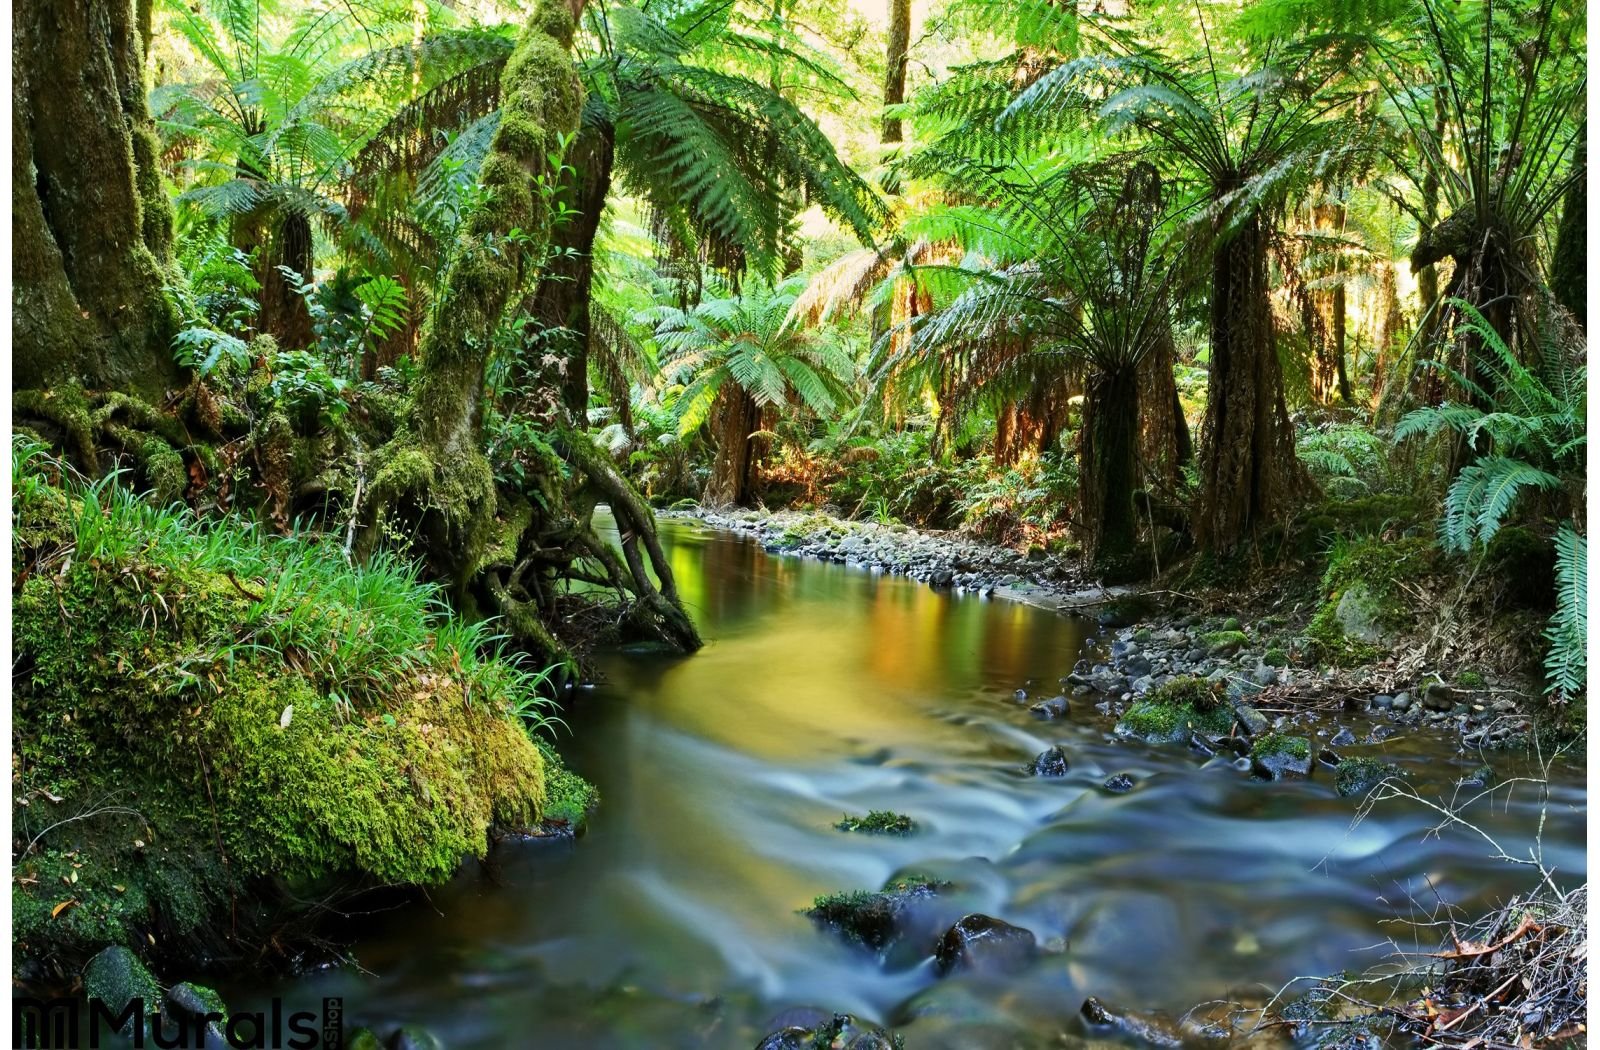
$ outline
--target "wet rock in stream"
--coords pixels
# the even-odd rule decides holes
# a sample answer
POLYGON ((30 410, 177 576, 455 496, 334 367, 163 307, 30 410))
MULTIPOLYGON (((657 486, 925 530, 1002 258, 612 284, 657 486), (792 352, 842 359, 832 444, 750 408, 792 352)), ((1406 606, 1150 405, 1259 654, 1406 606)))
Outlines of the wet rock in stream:
POLYGON ((1041 777, 1063 777, 1069 772, 1069 761, 1065 749, 1058 745, 1039 753, 1025 768, 1029 774, 1041 777))
POLYGON ((1227 1046, 1231 1040, 1231 1030, 1220 1025, 1198 1023, 1187 1018, 1177 1021, 1158 1013, 1142 1014, 1122 1010, 1090 996, 1082 1005, 1080 1015, 1091 1031, 1115 1032, 1150 1047, 1169 1048, 1227 1046))
POLYGON ((847 941, 859 944, 877 953, 883 953, 905 933, 910 911, 915 904, 931 900, 946 884, 915 876, 890 881, 878 892, 859 891, 836 893, 816 898, 812 907, 803 911, 818 926, 835 932, 847 941))
POLYGON ((1101 786, 1108 792, 1119 794, 1131 791, 1135 785, 1133 778, 1124 772, 1108 778, 1101 786))
POLYGON ((935 957, 941 975, 963 970, 985 973, 1009 973, 1024 967, 1038 955, 1038 943, 1032 932, 986 915, 975 913, 963 917, 950 927, 938 944, 935 957))

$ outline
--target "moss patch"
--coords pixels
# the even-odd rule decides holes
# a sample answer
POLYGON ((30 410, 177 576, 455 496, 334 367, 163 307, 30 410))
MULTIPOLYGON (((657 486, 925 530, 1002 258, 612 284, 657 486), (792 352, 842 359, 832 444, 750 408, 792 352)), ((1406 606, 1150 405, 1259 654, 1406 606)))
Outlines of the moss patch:
POLYGON ((1240 630, 1223 630, 1204 634, 1200 638, 1201 644, 1207 649, 1208 653, 1215 654, 1227 652, 1235 652, 1249 643, 1249 637, 1240 630))
POLYGON ((42 479, 17 501, 17 561, 27 569, 14 596, 14 821, 23 842, 38 839, 16 865, 14 941, 18 957, 53 961, 64 969, 106 942, 177 951, 232 931, 234 909, 244 930, 268 883, 279 882, 297 895, 336 878, 395 883, 435 883, 449 877, 464 856, 484 853, 491 823, 532 824, 547 808, 545 760, 511 709, 519 687, 515 670, 475 649, 473 634, 426 611, 437 598, 394 562, 350 569, 335 549, 325 558, 303 541, 274 541, 232 525, 210 528, 117 491, 64 492, 42 479))
POLYGON ((1347 759, 1339 763, 1335 771, 1335 785, 1339 794, 1346 797, 1364 795, 1387 778, 1402 775, 1398 766, 1374 758, 1360 757, 1347 759))
POLYGON ((1192 730, 1198 730, 1216 736, 1228 734, 1233 722, 1233 714, 1223 693, 1213 683, 1197 678, 1184 677, 1174 679, 1153 691, 1143 701, 1132 705, 1114 729, 1120 735, 1139 737, 1149 742, 1183 742, 1192 730))
POLYGON ((1321 586, 1327 599, 1309 623, 1306 634, 1319 661, 1340 666, 1355 666, 1372 661, 1382 654, 1384 647, 1373 641, 1350 637, 1339 619, 1339 606, 1347 591, 1359 587, 1361 603, 1373 610, 1373 625, 1388 632, 1402 631, 1414 626, 1415 616, 1403 585, 1425 577, 1435 570, 1436 549, 1428 538, 1416 537, 1387 541, 1373 539, 1335 543, 1321 586))
POLYGON ((833 826, 838 830, 874 834, 908 835, 916 829, 916 822, 908 816, 890 811, 874 811, 869 812, 864 818, 847 815, 833 826))

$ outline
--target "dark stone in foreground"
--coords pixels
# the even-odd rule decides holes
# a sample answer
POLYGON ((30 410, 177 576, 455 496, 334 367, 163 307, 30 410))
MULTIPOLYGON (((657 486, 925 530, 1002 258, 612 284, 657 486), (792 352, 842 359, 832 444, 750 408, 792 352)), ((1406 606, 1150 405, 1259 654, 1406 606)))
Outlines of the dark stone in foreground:
POLYGON ((937 946, 936 957, 940 974, 947 974, 958 970, 985 973, 1006 973, 1015 971, 1035 958, 1038 951, 1037 941, 1031 932, 986 915, 974 913, 961 918, 946 933, 937 946))
POLYGON ((407 1025, 399 1029, 389 1040, 389 1050, 443 1050, 443 1045, 431 1032, 418 1026, 407 1025))
POLYGON ((1069 772, 1069 762, 1064 748, 1058 745, 1040 753, 1025 768, 1032 775, 1044 777, 1063 777, 1069 772))
POLYGON ((1197 1046, 1226 1046, 1230 1041, 1231 1033, 1217 1025, 1202 1025, 1192 1021, 1178 1022, 1159 1014, 1139 1015, 1110 1006, 1091 996, 1082 1005, 1080 1013, 1087 1026, 1092 1029, 1113 1030, 1147 1046, 1166 1048, 1177 1048, 1197 1046))
POLYGON ((1132 790, 1135 785, 1134 780, 1127 773, 1113 775, 1103 783, 1103 789, 1113 793, 1125 793, 1132 790))
MULTIPOLYGON (((98 1000, 119 1015, 126 1005, 136 1000, 143 1001, 146 1018, 160 1010, 161 994, 159 984, 134 953, 125 947, 119 945, 106 948, 91 959, 84 972, 84 992, 89 998, 98 1000)), ((132 1019, 119 1032, 125 1036, 132 1036, 132 1019)))

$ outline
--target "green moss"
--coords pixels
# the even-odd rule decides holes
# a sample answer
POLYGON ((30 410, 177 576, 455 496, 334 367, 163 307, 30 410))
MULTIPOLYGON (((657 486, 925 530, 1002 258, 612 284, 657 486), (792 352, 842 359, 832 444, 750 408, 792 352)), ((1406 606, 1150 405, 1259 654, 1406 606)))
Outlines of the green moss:
POLYGON ((464 856, 483 854, 491 823, 527 824, 561 806, 588 805, 578 778, 559 779, 560 796, 547 797, 545 761, 508 706, 506 677, 495 662, 449 656, 426 635, 430 594, 408 576, 360 578, 331 553, 325 570, 291 555, 273 579, 242 579, 213 565, 248 565, 259 534, 190 535, 192 520, 147 509, 132 499, 84 514, 77 494, 35 484, 19 488, 17 555, 27 564, 57 557, 51 571, 28 575, 14 595, 16 807, 17 834, 31 838, 69 814, 80 817, 47 834, 16 865, 14 943, 19 958, 73 958, 101 944, 205 938, 220 914, 275 880, 298 887, 349 874, 387 883, 436 883, 450 876, 464 856), (367 599, 396 577, 416 593, 393 604, 367 599), (232 562, 204 551, 236 544, 232 562), (70 542, 78 555, 69 563, 53 554, 70 542))
POLYGON ((1318 660, 1340 666, 1354 666, 1372 661, 1383 653, 1381 645, 1347 636, 1338 619, 1338 606, 1347 589, 1360 585, 1366 602, 1376 605, 1378 626, 1389 631, 1402 631, 1414 626, 1414 618, 1404 584, 1427 577, 1436 567, 1436 548, 1426 537, 1412 537, 1395 540, 1366 539, 1350 542, 1335 542, 1322 582, 1323 593, 1329 596, 1310 622, 1306 633, 1318 660))
POLYGON ((1309 758, 1310 754, 1309 740, 1305 737, 1269 732, 1256 739, 1251 751, 1251 758, 1258 759, 1281 755, 1301 760, 1309 758))
POLYGON ((1201 635, 1200 640, 1210 653, 1215 654, 1228 651, 1235 651, 1249 643, 1249 637, 1242 632, 1237 630, 1224 630, 1201 635))
POLYGON ((1399 766, 1373 758, 1359 757, 1347 759, 1339 763, 1335 771, 1335 783, 1338 793, 1342 796, 1364 795, 1387 778, 1402 775, 1399 766))
POLYGON ((1117 724, 1115 731, 1120 734, 1138 737, 1151 742, 1180 742, 1188 737, 1190 730, 1198 730, 1214 736, 1224 735, 1232 728, 1233 716, 1224 696, 1212 688, 1212 684, 1196 678, 1176 679, 1151 693, 1147 699, 1133 705, 1117 724))
POLYGON ((545 799, 539 815, 542 822, 568 825, 575 831, 581 830, 590 814, 599 804, 599 794, 594 785, 567 769, 557 753, 545 740, 536 738, 536 743, 544 759, 545 799))
POLYGON ((908 816, 890 811, 881 811, 873 810, 864 817, 855 817, 847 815, 833 826, 841 831, 877 834, 907 835, 916 829, 916 822, 908 816))
POLYGON ((1484 676, 1476 670, 1467 669, 1458 673, 1455 678, 1455 684, 1460 687, 1470 689, 1478 689, 1484 687, 1486 683, 1484 676))
POLYGON ((1265 652, 1262 659, 1263 664, 1270 667, 1280 668, 1287 667, 1289 662, 1288 655, 1284 649, 1277 647, 1272 647, 1265 652))
POLYGON ((802 911, 819 926, 832 930, 847 940, 877 951, 885 949, 899 936, 902 918, 907 907, 914 902, 931 898, 949 884, 917 874, 910 874, 889 880, 878 892, 852 891, 828 894, 815 898, 811 907, 802 911))

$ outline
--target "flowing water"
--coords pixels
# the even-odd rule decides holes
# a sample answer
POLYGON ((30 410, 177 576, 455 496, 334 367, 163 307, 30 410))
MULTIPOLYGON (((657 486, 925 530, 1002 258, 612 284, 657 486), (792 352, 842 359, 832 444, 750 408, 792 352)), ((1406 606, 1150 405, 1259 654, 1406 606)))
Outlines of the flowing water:
MULTIPOLYGON (((1464 830, 1429 836, 1436 814, 1415 802, 1389 801, 1358 823, 1355 800, 1338 798, 1326 774, 1301 783, 1265 784, 1176 748, 1111 742, 1109 721, 1084 702, 1063 722, 1040 723, 1013 696, 1018 687, 1048 697, 1082 651, 1093 625, 1023 605, 941 593, 907 580, 764 553, 755 543, 675 520, 662 525, 678 584, 708 643, 692 658, 619 652, 604 659, 604 680, 566 716, 574 735, 561 745, 573 767, 600 786, 602 805, 577 843, 530 843, 504 848, 416 906, 370 920, 354 950, 365 974, 347 967, 229 996, 240 1010, 278 994, 293 1004, 341 995, 352 1023, 421 1023, 452 1047, 753 1047, 780 1011, 809 1005, 896 1027, 912 1049, 1076 1045, 1084 1033, 1074 1014, 1087 994, 1130 1007, 1178 1011, 1221 995, 1259 999, 1293 977, 1364 967, 1382 958, 1396 919, 1433 913, 1446 901, 1471 910, 1531 887, 1532 873, 1493 859, 1485 841, 1464 830), (919 946, 881 964, 818 930, 798 911, 822 892, 877 887, 894 873, 915 870, 956 883, 939 905, 944 922, 976 910, 1031 929, 1050 950, 1021 976, 938 978, 919 946), (839 833, 832 822, 874 808, 911 814, 920 830, 904 838, 839 833), (1074 767, 1063 779, 1028 778, 1020 769, 1037 751, 1064 743, 1074 767), (1127 771, 1138 785, 1123 796, 1099 788, 1107 776, 1127 771)), ((1584 786, 1578 765, 1556 767, 1541 842, 1546 863, 1574 882, 1585 874, 1584 786)), ((1449 798, 1454 780, 1482 762, 1441 739, 1408 735, 1346 753, 1379 754, 1406 767, 1424 798, 1449 798)), ((1537 831, 1541 794, 1524 784, 1467 814, 1510 852, 1525 855, 1537 831)), ((1503 776, 1517 771, 1511 758, 1495 757, 1503 776)))

